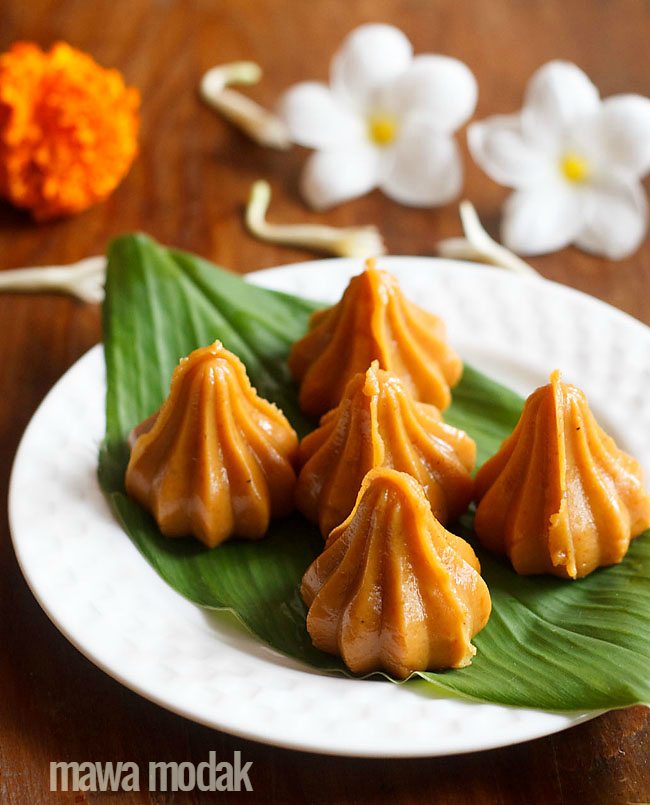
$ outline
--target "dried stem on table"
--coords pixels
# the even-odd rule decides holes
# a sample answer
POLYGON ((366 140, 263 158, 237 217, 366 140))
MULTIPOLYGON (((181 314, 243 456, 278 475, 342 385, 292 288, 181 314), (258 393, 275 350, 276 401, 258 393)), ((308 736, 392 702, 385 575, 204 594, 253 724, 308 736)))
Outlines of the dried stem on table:
POLYGON ((339 228, 316 224, 293 224, 277 225, 268 223, 265 218, 271 198, 271 189, 268 183, 260 180, 254 183, 251 189, 246 210, 246 225, 251 234, 263 241, 290 246, 300 247, 336 256, 359 257, 366 257, 384 254, 385 249, 381 235, 375 226, 367 226, 339 228))
POLYGON ((441 241, 438 245, 439 256, 454 259, 485 263, 523 275, 540 277, 539 273, 523 260, 494 240, 483 227, 473 205, 469 201, 465 200, 460 203, 460 215, 465 237, 453 238, 441 241))
POLYGON ((226 119, 241 130, 250 138, 261 145, 281 150, 289 149, 292 143, 287 128, 282 120, 256 102, 235 90, 229 89, 229 85, 254 85, 260 80, 262 73, 261 68, 256 63, 248 61, 240 61, 213 67, 204 74, 201 80, 199 90, 202 99, 226 119))
POLYGON ((106 258, 102 256, 94 256, 79 261, 73 264, 62 266, 48 266, 13 269, 0 272, 0 292, 26 292, 30 293, 51 292, 69 294, 85 302, 98 303, 103 300, 106 271, 106 258))

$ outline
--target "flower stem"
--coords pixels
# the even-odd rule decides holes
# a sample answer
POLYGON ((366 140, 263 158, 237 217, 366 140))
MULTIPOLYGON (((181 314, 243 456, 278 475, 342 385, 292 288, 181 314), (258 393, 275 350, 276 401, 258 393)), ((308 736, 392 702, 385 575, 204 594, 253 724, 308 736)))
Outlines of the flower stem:
POLYGON ((503 268, 522 275, 541 277, 539 273, 523 260, 494 240, 484 229, 473 205, 467 199, 460 203, 460 215, 465 237, 461 238, 452 238, 441 241, 438 245, 438 254, 443 257, 481 262, 503 268))
POLYGON ((373 226, 339 228, 314 224, 276 225, 268 223, 265 218, 271 198, 271 188, 267 182, 260 180, 252 185, 246 210, 246 225, 251 234, 263 241, 304 248, 336 256, 365 257, 384 254, 385 249, 380 232, 373 226))
POLYGON ((94 256, 66 266, 47 266, 0 271, 0 292, 26 292, 31 293, 46 292, 65 293, 76 297, 84 302, 97 303, 103 301, 106 269, 106 258, 102 256, 94 256))
POLYGON ((213 67, 204 74, 201 80, 199 90, 203 101, 216 110, 226 119, 241 130, 250 138, 262 145, 285 151, 292 146, 288 130, 284 123, 276 116, 251 99, 234 90, 228 89, 231 84, 253 85, 259 81, 262 74, 261 68, 255 62, 241 61, 213 67))

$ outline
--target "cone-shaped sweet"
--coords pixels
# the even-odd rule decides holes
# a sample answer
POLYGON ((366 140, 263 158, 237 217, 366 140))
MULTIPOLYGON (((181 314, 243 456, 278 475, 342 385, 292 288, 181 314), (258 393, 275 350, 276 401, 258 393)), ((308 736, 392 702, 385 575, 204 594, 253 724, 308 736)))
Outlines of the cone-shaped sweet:
POLYGON ((353 509, 362 480, 369 470, 379 466, 391 467, 414 476, 424 488, 434 514, 443 524, 463 513, 472 499, 473 485, 471 475, 476 455, 476 444, 466 433, 444 423, 437 407, 414 401, 399 378, 379 368, 376 360, 366 372, 357 374, 349 382, 339 405, 323 417, 318 428, 303 439, 300 446, 300 463, 302 467, 296 489, 296 506, 309 519, 318 523, 324 538, 344 520, 353 509))
POLYGON ((265 535, 271 517, 286 515, 291 509, 296 478, 293 465, 296 459, 298 442, 296 434, 280 410, 273 404, 259 397, 251 385, 242 362, 218 342, 195 351, 180 361, 172 376, 170 394, 158 413, 137 427, 125 481, 128 494, 153 514, 163 534, 170 537, 194 536, 211 548, 233 536, 256 539, 265 535))
POLYGON ((644 488, 641 468, 637 461, 622 451, 597 423, 589 408, 584 393, 573 385, 563 383, 557 370, 551 375, 550 383, 537 389, 527 400, 516 428, 497 453, 480 468, 475 481, 478 504, 474 528, 482 543, 491 550, 508 556, 519 574, 547 573, 566 578, 583 577, 599 567, 621 562, 632 540, 650 525, 650 499, 644 488))
POLYGON ((480 574, 479 562, 470 545, 444 529, 433 515, 421 486, 410 475, 386 468, 377 468, 366 475, 353 512, 345 522, 331 532, 324 551, 312 564, 303 577, 301 593, 308 607, 307 628, 315 646, 323 651, 341 656, 347 666, 357 674, 383 670, 398 678, 406 678, 412 671, 458 667, 468 665, 476 651, 470 640, 487 622, 491 607, 489 591, 480 574))
POLYGON ((336 406, 341 399, 347 383, 357 372, 365 372, 373 360, 378 360, 380 367, 398 375, 415 398, 443 409, 451 402, 450 388, 458 382, 462 373, 462 361, 447 343, 445 326, 439 318, 407 300, 403 294, 395 277, 374 267, 374 261, 369 260, 363 273, 352 278, 339 303, 312 315, 309 332, 293 346, 288 363, 293 376, 300 384, 300 406, 308 415, 319 416, 336 406))

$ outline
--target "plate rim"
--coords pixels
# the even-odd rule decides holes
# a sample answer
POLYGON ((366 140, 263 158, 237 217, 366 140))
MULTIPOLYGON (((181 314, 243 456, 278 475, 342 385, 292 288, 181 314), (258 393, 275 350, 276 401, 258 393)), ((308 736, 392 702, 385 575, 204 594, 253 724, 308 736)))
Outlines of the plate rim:
MULTIPOLYGON (((266 745, 271 745, 291 750, 333 756, 376 758, 409 758, 467 754, 523 743, 550 735, 590 720, 608 711, 600 710, 578 713, 551 713, 567 719, 565 724, 550 724, 545 730, 536 730, 534 736, 520 740, 503 737, 487 745, 484 741, 446 752, 432 751, 383 752, 373 749, 361 749, 350 751, 304 745, 297 741, 275 739, 248 730, 215 724, 213 719, 201 718, 181 705, 171 703, 125 676, 117 669, 108 665, 75 637, 50 609, 34 583, 25 564, 16 534, 15 499, 18 495, 16 477, 23 447, 34 421, 44 405, 65 384, 70 373, 82 363, 93 360, 93 356, 102 350, 102 342, 92 347, 72 364, 49 390, 36 409, 22 435, 15 455, 10 475, 8 494, 8 515, 11 540, 21 572, 34 598, 58 631, 90 662, 123 686, 164 709, 212 729, 216 729, 232 735, 266 745)), ((388 263, 405 262, 444 266, 490 274, 526 284, 541 281, 554 287, 564 293, 576 296, 598 305, 640 327, 647 334, 649 328, 642 322, 604 301, 576 289, 542 278, 515 275, 495 267, 434 257, 392 255, 382 259, 388 263)), ((330 267, 335 263, 341 266, 363 266, 360 258, 327 258, 320 260, 311 260, 260 269, 240 276, 256 284, 256 279, 274 272, 330 267)), ((531 712, 532 708, 509 708, 531 712)), ((450 698, 448 700, 469 702, 450 698)), ((483 706, 481 702, 471 703, 483 706)), ((500 707, 507 705, 486 705, 500 707)), ((536 710, 541 713, 551 712, 536 710)))
MULTIPOLYGON (((650 326, 623 310, 604 300, 578 288, 547 278, 541 274, 538 276, 518 273, 508 269, 489 264, 425 255, 395 255, 389 254, 376 259, 381 263, 405 262, 426 264, 433 263, 440 267, 457 268, 480 274, 489 274, 494 277, 529 285, 541 282, 548 286, 552 286, 557 292, 572 296, 607 310, 609 315, 613 314, 630 324, 639 328, 646 333, 650 330, 650 326)), ((229 272, 241 277, 255 285, 259 284, 255 280, 269 273, 289 269, 304 269, 308 267, 324 267, 334 263, 338 265, 357 265, 361 270, 365 258, 347 257, 331 257, 265 267, 241 274, 233 271, 229 272)))

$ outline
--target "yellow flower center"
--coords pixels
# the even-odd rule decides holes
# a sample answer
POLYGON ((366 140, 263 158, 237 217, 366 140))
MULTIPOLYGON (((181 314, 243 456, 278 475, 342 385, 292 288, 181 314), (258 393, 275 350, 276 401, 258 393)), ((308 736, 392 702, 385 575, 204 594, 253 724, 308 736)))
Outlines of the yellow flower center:
POLYGON ((393 142, 397 133, 397 121, 394 116, 387 114, 377 114, 369 117, 368 124, 368 132, 370 140, 378 146, 386 146, 393 142))
POLYGON ((561 170, 565 178, 572 183, 582 183, 590 176, 590 167, 588 161, 583 157, 574 153, 568 153, 561 159, 561 170))

